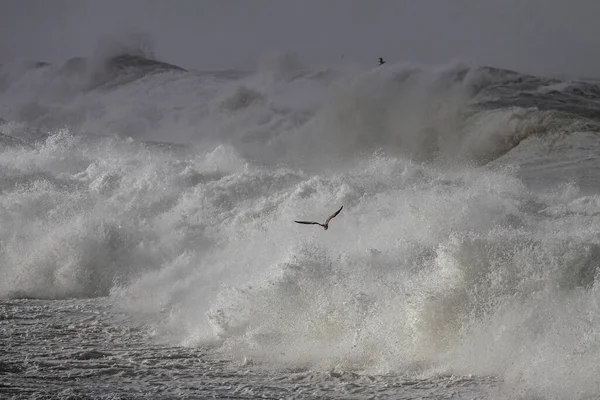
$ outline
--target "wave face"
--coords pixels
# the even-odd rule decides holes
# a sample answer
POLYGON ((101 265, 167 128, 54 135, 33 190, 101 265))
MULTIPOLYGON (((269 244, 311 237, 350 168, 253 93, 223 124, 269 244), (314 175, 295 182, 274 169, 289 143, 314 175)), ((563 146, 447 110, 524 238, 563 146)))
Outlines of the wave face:
POLYGON ((591 81, 559 81, 494 69, 454 65, 434 68, 411 65, 391 65, 366 71, 347 69, 312 70, 289 56, 268 60, 256 71, 193 72, 151 60, 145 53, 111 53, 105 58, 72 59, 59 66, 2 65, 0 77, 0 248, 0 297, 54 299, 105 296, 151 325, 160 340, 187 345, 210 345, 216 353, 232 358, 250 357, 265 366, 342 370, 423 377, 440 374, 473 374, 497 376, 533 396, 572 398, 598 397, 600 309, 598 270, 600 255, 600 222, 598 118, 599 85, 591 81), (344 209, 327 230, 293 223, 294 219, 323 219, 342 204, 344 209), (112 65, 100 81, 94 71, 112 65))

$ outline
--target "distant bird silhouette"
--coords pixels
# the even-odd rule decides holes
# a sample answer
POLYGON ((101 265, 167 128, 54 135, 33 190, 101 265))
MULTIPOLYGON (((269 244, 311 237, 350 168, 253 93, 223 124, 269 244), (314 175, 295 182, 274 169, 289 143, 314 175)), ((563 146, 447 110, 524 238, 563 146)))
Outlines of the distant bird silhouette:
POLYGON ((379 64, 380 66, 386 63, 385 62, 383 59, 383 58, 380 57, 379 60, 379 64))
POLYGON ((328 225, 331 220, 338 215, 343 208, 343 206, 341 206, 339 210, 338 210, 333 214, 327 218, 327 220, 323 224, 318 222, 310 221, 299 221, 295 220, 294 222, 301 224, 305 224, 318 225, 322 227, 326 230, 328 229, 328 225))

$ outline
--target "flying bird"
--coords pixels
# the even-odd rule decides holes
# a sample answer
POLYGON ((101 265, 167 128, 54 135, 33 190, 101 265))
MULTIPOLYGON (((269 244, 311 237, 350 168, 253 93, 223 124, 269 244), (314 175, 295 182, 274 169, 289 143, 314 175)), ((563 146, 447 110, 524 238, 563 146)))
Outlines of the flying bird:
POLYGON ((328 228, 329 223, 332 219, 338 215, 343 208, 341 205, 340 209, 335 212, 335 213, 328 217, 325 223, 321 223, 312 221, 299 221, 295 220, 294 222, 301 224, 305 224, 318 225, 324 228, 324 230, 327 230, 328 228))

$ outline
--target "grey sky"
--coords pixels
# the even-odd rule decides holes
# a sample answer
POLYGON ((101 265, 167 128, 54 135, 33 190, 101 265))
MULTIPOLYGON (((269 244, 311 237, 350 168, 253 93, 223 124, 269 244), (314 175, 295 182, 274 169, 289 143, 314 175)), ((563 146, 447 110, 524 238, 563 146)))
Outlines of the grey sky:
POLYGON ((484 64, 546 74, 572 74, 600 76, 600 0, 349 0, 168 0, 0 0, 0 62, 18 58, 56 62, 78 55, 90 55, 102 35, 129 32, 147 33, 155 39, 157 58, 186 67, 217 69, 235 67, 266 52, 277 51, 295 52, 304 62, 324 64, 339 62, 343 54, 345 61, 371 65, 381 56, 392 62, 409 61, 438 64, 458 60, 477 65, 484 64))

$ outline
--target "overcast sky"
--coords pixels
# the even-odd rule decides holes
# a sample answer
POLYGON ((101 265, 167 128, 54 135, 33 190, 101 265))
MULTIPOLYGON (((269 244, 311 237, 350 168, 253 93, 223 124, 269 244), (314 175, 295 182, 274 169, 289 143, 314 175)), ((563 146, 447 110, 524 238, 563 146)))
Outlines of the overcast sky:
POLYGON ((303 62, 323 64, 334 63, 342 60, 373 66, 380 55, 391 62, 402 61, 436 64, 458 61, 518 69, 525 72, 600 76, 600 0, 265 0, 0 0, 0 62, 19 58, 56 62, 78 55, 91 55, 102 35, 136 32, 149 34, 156 42, 155 52, 159 59, 189 68, 218 69, 237 67, 261 54, 276 51, 295 52, 303 62))

